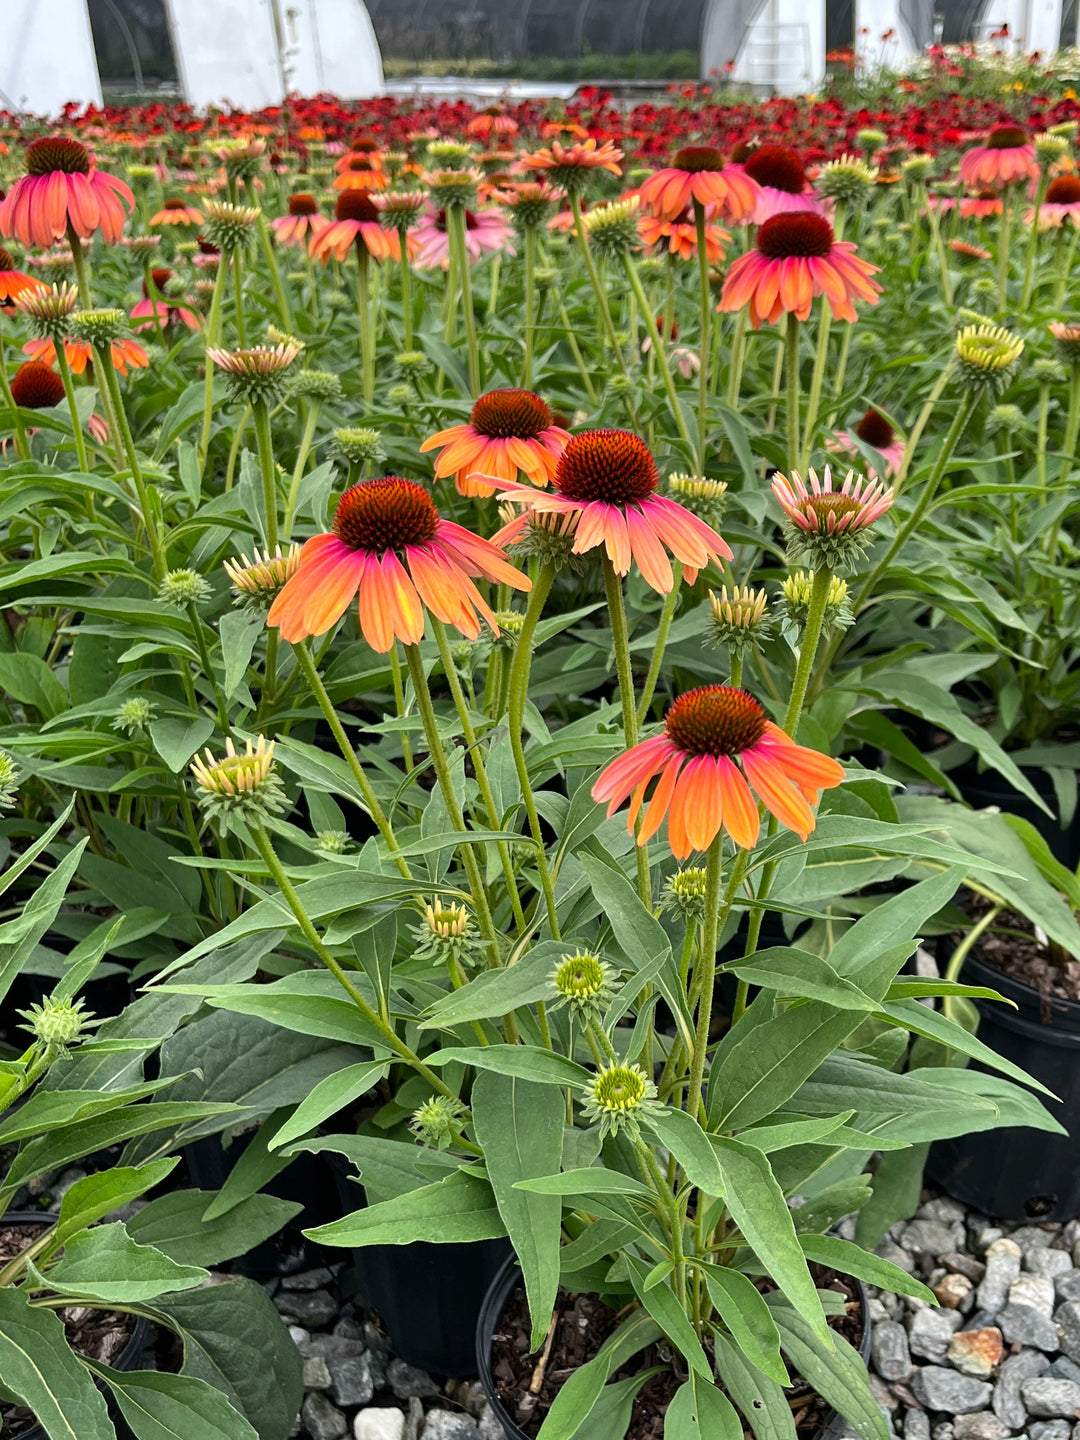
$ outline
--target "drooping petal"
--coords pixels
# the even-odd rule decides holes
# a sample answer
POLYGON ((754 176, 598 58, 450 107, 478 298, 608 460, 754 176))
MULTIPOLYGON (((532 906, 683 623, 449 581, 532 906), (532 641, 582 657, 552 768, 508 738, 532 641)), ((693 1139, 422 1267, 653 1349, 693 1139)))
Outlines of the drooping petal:
POLYGON ((814 815, 805 798, 798 789, 786 776, 774 757, 752 746, 741 753, 740 758, 745 773, 754 791, 780 823, 796 833, 804 842, 816 826, 814 815))
POLYGON ((717 782, 720 791, 724 826, 734 843, 742 849, 751 849, 757 842, 760 826, 758 809, 745 779, 731 759, 726 756, 719 756, 715 762, 717 782))

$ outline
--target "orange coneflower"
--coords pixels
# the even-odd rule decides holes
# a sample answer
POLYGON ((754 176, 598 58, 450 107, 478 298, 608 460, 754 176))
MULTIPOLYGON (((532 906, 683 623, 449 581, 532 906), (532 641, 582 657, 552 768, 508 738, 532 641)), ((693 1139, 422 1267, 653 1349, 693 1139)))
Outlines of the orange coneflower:
POLYGON ((667 551, 683 564, 686 581, 693 584, 699 570, 709 563, 732 559, 732 551, 717 532, 675 501, 657 493, 659 478, 654 460, 643 440, 624 430, 591 430, 571 438, 557 464, 550 492, 484 475, 501 494, 527 508, 494 536, 497 544, 517 538, 526 527, 530 514, 564 516, 574 532, 573 553, 583 554, 602 545, 617 574, 626 575, 635 561, 646 581, 660 593, 669 593, 675 582, 667 551))
POLYGON ((556 139, 549 148, 522 155, 520 163, 525 170, 546 172, 552 184, 568 191, 580 191, 590 171, 602 169, 618 177, 623 173, 619 162, 623 159, 623 151, 617 148, 611 140, 599 145, 595 139, 589 138, 566 146, 556 139))
POLYGON ((352 154, 342 157, 337 166, 339 172, 333 183, 335 189, 342 191, 355 190, 380 190, 386 188, 388 182, 375 155, 352 154))
POLYGON ((22 244, 45 248, 72 231, 79 239, 89 239, 99 228, 104 239, 113 244, 120 240, 126 214, 134 210, 134 195, 122 180, 96 169, 90 151, 78 141, 62 136, 35 139, 25 149, 26 174, 17 181, 0 205, 0 235, 15 235, 22 244))
POLYGON ((509 563, 500 547, 441 517, 425 488, 409 480, 389 476, 358 483, 344 492, 338 504, 331 533, 315 536, 304 544, 297 573, 290 578, 272 604, 266 620, 289 642, 325 633, 342 617, 357 592, 361 630, 370 647, 383 654, 389 651, 398 637, 406 644, 418 644, 424 636, 426 606, 440 621, 454 626, 471 639, 479 637, 481 616, 498 635, 495 617, 473 581, 477 577, 528 591, 532 583, 509 563))
POLYGON ((669 222, 678 220, 695 200, 703 206, 714 205, 736 223, 751 220, 761 199, 760 188, 743 167, 727 165, 721 150, 706 146, 689 146, 678 150, 672 158, 672 165, 648 177, 640 187, 642 204, 651 210, 656 219, 669 222))
POLYGON ((959 175, 964 184, 972 188, 987 186, 1001 186, 1037 179, 1039 170, 1035 147, 1024 128, 1015 124, 1002 124, 993 127, 986 136, 984 143, 965 152, 959 163, 959 175))
POLYGON ((629 797, 628 829, 632 834, 650 782, 659 777, 636 842, 643 846, 667 818, 669 846, 677 860, 708 849, 723 828, 739 848, 751 849, 757 841, 761 825, 756 796, 778 821, 805 841, 815 827, 814 806, 821 790, 840 785, 845 771, 837 761, 792 741, 767 715, 760 703, 745 690, 712 684, 684 693, 671 704, 661 733, 630 748, 605 768, 593 786, 592 797, 599 803, 608 802, 608 817, 629 797))
POLYGON ((755 249, 736 259, 727 273, 718 310, 737 311, 749 302, 751 324, 756 330, 764 320, 775 324, 784 313, 794 313, 799 320, 808 319, 815 296, 825 295, 835 319, 856 320, 853 301, 859 298, 876 305, 882 287, 870 278, 879 269, 858 257, 853 242, 836 240, 830 221, 810 211, 779 213, 764 222, 757 233, 755 249))
POLYGON ((16 269, 14 259, 6 249, 0 247, 0 308, 10 308, 18 296, 28 290, 44 288, 41 282, 16 269))
POLYGON ((960 215, 964 218, 982 218, 1003 214, 1003 202, 1001 196, 995 191, 989 188, 983 188, 974 195, 961 198, 959 202, 960 215))
POLYGON ((420 444, 421 453, 445 446, 435 464, 436 479, 455 474, 459 494, 490 497, 494 488, 473 476, 478 472, 492 474, 502 479, 514 481, 520 469, 535 486, 547 487, 556 470, 557 462, 570 439, 569 432, 555 424, 550 408, 538 395, 523 389, 497 389, 479 398, 473 406, 469 421, 440 431, 420 444))
MULTIPOLYGON (((688 261, 694 258, 697 252, 697 235, 696 220, 692 211, 687 211, 670 221, 663 221, 645 214, 639 218, 639 234, 647 248, 652 249, 666 241, 670 254, 688 261)), ((714 223, 707 223, 705 230, 706 254, 709 264, 717 264, 724 258, 726 242, 731 238, 729 232, 714 223)))
POLYGON ((397 232, 384 230, 380 224, 379 213, 370 195, 364 190, 346 190, 339 195, 335 205, 335 220, 312 234, 308 252, 325 264, 332 257, 343 262, 354 242, 363 245, 374 260, 381 261, 388 258, 400 260, 400 246, 397 232))
POLYGON ((186 226, 201 226, 203 222, 203 213, 182 198, 171 198, 165 200, 163 208, 150 218, 149 226, 175 225, 186 226))
POLYGON ((321 214, 318 203, 310 193, 300 192, 289 197, 287 215, 278 217, 271 221, 271 226, 279 243, 286 246, 306 247, 309 238, 320 234, 331 222, 321 214))
POLYGON ((983 261, 988 261, 993 257, 990 251, 963 240, 954 238, 950 243, 950 248, 953 253, 967 259, 983 261))
POLYGON ((466 127, 466 134, 484 137, 495 135, 510 138, 519 134, 519 127, 516 121, 497 107, 490 107, 471 118, 466 127))
MULTIPOLYGON (((126 376, 129 368, 146 368, 149 364, 149 358, 143 348, 135 341, 127 338, 121 338, 112 342, 111 347, 112 362, 118 373, 126 376)), ((65 356, 73 373, 82 374, 93 359, 92 348, 88 342, 68 338, 64 340, 65 356)), ((50 337, 29 340, 22 348, 24 353, 32 359, 50 367, 56 361, 56 345, 50 337)))
MULTIPOLYGON (((1045 197, 1038 216, 1040 225, 1060 227, 1067 218, 1075 226, 1080 225, 1080 177, 1073 175, 1062 175, 1052 180, 1047 188, 1045 197)), ((1033 207, 1025 214, 1025 222, 1029 225, 1034 224, 1035 212, 1033 207)))

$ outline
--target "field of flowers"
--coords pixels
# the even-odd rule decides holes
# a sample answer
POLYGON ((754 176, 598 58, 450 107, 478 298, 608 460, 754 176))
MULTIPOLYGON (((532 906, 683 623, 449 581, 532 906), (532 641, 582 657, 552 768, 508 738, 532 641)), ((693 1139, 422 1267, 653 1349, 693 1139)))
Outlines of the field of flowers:
POLYGON ((510 1238, 520 1267, 542 1382, 559 1288, 597 1292, 618 1314, 567 1383, 506 1435, 609 1437, 711 1437, 795 1440, 785 1388, 796 1371, 873 1440, 890 1436, 821 1275, 837 1272, 924 1300, 931 1292, 872 1249, 917 1203, 929 1142, 1035 1126, 1041 1156, 1068 1153, 1049 1216, 1077 1170, 1051 1087, 974 1033, 994 991, 960 970, 989 937, 1022 935, 1040 958, 1009 973, 1046 995, 1080 1002, 1078 531, 1075 453, 1080 424, 1078 101, 1066 87, 965 87, 942 61, 886 98, 726 103, 698 86, 626 112, 595 91, 564 107, 297 100, 274 112, 202 115, 161 104, 0 126, 0 999, 0 1306, 0 1410, 6 1435, 285 1440, 300 1402, 300 1362, 266 1294, 241 1273, 207 1286, 208 1272, 289 1231, 331 1251, 510 1238), (176 1339, 155 1367, 126 1371, 73 1336, 75 1311, 147 1320, 176 1339), (270 1183, 331 1153, 361 1177, 354 1202, 314 1218, 270 1183), (191 1145, 221 1137, 231 1158, 219 1188, 192 1188, 191 1145), (80 1164, 54 1214, 26 1222, 50 1176, 80 1164), (941 975, 912 958, 926 937, 943 940, 941 975))

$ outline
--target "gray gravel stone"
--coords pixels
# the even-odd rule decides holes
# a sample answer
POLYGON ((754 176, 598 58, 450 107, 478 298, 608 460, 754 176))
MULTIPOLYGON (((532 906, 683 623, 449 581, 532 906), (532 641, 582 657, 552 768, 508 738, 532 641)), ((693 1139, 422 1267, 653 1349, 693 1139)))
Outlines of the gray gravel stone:
POLYGON ((334 1296, 324 1289, 319 1289, 309 1293, 280 1291, 274 1297, 273 1302, 281 1314, 287 1314, 306 1327, 317 1329, 327 1325, 338 1315, 338 1303, 334 1296))
POLYGON ((1025 1256, 1030 1250, 1048 1247, 1055 1237, 1054 1232, 1046 1230, 1039 1226, 1027 1225, 1018 1228, 1012 1232, 1011 1238, 1020 1248, 1025 1256))
POLYGON ((902 1248, 912 1254, 927 1253, 935 1257, 945 1252, 958 1249, 964 1243, 964 1228, 962 1222, 931 1219, 916 1219, 907 1224, 902 1231, 899 1244, 902 1248))
POLYGON ((303 1366, 303 1384, 305 1391, 312 1390, 329 1390, 331 1385, 331 1376, 325 1359, 319 1355, 305 1358, 303 1366))
POLYGON ((962 1323, 962 1317, 955 1311, 926 1308, 916 1312, 911 1319, 908 1328, 909 1347, 912 1355, 935 1362, 941 1362, 945 1359, 949 1342, 962 1323))
POLYGON ((1055 1276, 1054 1281, 1056 1298, 1061 1302, 1076 1300, 1080 1300, 1080 1270, 1071 1268, 1055 1276))
POLYGON ((954 1440, 954 1425, 950 1422, 940 1422, 934 1425, 931 1432, 932 1440, 954 1440))
MULTIPOLYGON (((1053 1280, 1047 1277, 1029 1273, 1022 1273, 1010 1285, 1008 1295, 1008 1305, 1020 1304, 1029 1306, 1048 1318, 1052 1317, 1055 1303, 1055 1294, 1053 1280)), ((1036 1253, 1045 1255, 1050 1252, 1044 1250, 1036 1253)))
POLYGON ((954 1423, 955 1440, 1005 1440, 1011 1433, 1009 1428, 990 1410, 984 1410, 972 1414, 958 1415, 954 1423))
POLYGON ((1059 1347, 1057 1327, 1052 1319, 1029 1305, 1021 1304, 1008 1304, 998 1315, 997 1322, 1007 1342, 1033 1346, 1046 1352, 1056 1352, 1059 1347))
POLYGON ((333 1326, 332 1333, 337 1336, 355 1340, 364 1340, 368 1326, 351 1317, 344 1317, 333 1326))
POLYGON ((1024 1268, 1034 1274, 1052 1279, 1073 1269, 1069 1252, 1054 1248, 1028 1250, 1024 1258, 1024 1268))
POLYGON ((1046 1373, 1053 1378, 1070 1380, 1080 1383, 1080 1365, 1064 1356, 1059 1356, 1051 1365, 1046 1373))
POLYGON ((288 1329, 291 1338, 302 1355, 309 1353, 307 1347, 310 1341, 311 1337, 307 1330, 297 1325, 289 1325, 288 1329))
POLYGON ((337 1440, 346 1435, 348 1428, 345 1416, 331 1402, 323 1393, 315 1391, 306 1396, 301 1412, 302 1422, 312 1440, 337 1440))
POLYGON ((356 1356, 364 1354, 364 1342, 333 1334, 323 1334, 310 1337, 302 1353, 312 1356, 321 1356, 328 1359, 333 1358, 356 1356))
POLYGON ((1054 1319, 1061 1332, 1060 1349, 1065 1355, 1074 1360, 1080 1361, 1080 1300, 1063 1303, 1054 1314, 1054 1319))
POLYGON ((875 1253, 880 1257, 896 1265, 910 1275, 915 1275, 916 1266, 912 1256, 898 1245, 890 1238, 885 1238, 875 1249, 875 1253))
POLYGON ((888 1417, 897 1411, 901 1402, 887 1383, 871 1371, 867 1377, 870 1392, 879 1408, 888 1417))
POLYGON ((986 1271, 977 1293, 977 1303, 980 1308, 994 1314, 1005 1305, 1009 1287, 1019 1274, 1022 1255, 1019 1247, 1010 1239, 1002 1237, 993 1241, 986 1250, 986 1271))
POLYGON ((930 1440, 930 1422, 924 1411, 912 1408, 906 1411, 903 1422, 903 1434, 904 1440, 930 1440))
POLYGON ((424 1409, 418 1397, 410 1397, 408 1404, 408 1410, 403 1440, 419 1440, 420 1431, 424 1423, 424 1409))
POLYGON ((377 1407, 369 1407, 357 1413, 353 1423, 353 1440, 402 1440, 406 1422, 404 1413, 397 1408, 377 1407))
POLYGON ((1026 1381, 1043 1374, 1047 1371, 1049 1363, 1045 1355, 1035 1349, 1026 1349, 1004 1360, 994 1390, 992 1405, 995 1415, 1014 1430, 1022 1427, 1026 1419, 1026 1411, 1020 1397, 1020 1387, 1026 1381))
POLYGON ((912 1372, 912 1363, 907 1334, 901 1324, 887 1320, 874 1325, 871 1332, 871 1351, 874 1368, 883 1379, 890 1381, 906 1380, 912 1372))
POLYGON ((985 1275, 986 1265, 972 1256, 960 1251, 951 1251, 943 1254, 939 1257, 941 1265, 951 1272, 963 1274, 976 1285, 980 1284, 985 1275))
POLYGON ((395 1357, 388 1366, 388 1383, 394 1394, 400 1399, 423 1398, 433 1397, 439 1393, 438 1386, 426 1372, 395 1357))
POLYGON ((326 1362, 332 1380, 331 1393, 337 1405, 347 1407, 366 1405, 371 1401, 374 1391, 373 1379, 367 1355, 356 1357, 335 1357, 326 1362))
POLYGON ((868 1316, 872 1324, 876 1326, 892 1319, 891 1313, 880 1297, 870 1297, 868 1303, 868 1316))
POLYGON ((306 1292, 324 1288, 333 1282, 333 1274, 326 1266, 314 1269, 298 1272, 292 1275, 284 1276, 281 1281, 281 1288, 286 1291, 306 1292))
POLYGON ((969 1414, 987 1408, 992 1396, 992 1387, 986 1383, 941 1366, 930 1365, 916 1370, 910 1386, 919 1402, 930 1410, 943 1411, 953 1415, 969 1414))
POLYGON ((1023 1381, 1020 1390, 1021 1398, 1029 1415, 1043 1419, 1056 1418, 1067 1418, 1075 1420, 1080 1412, 1080 1385, 1072 1380, 1044 1376, 1023 1381))
MULTIPOLYGON (((478 1421, 478 1432, 481 1440, 505 1440, 505 1433, 501 1424, 491 1407, 486 1405, 478 1421)), ((917 1437, 917 1440, 928 1440, 928 1437, 917 1437)))
POLYGON ((421 1435, 422 1440, 477 1440, 478 1430, 476 1421, 470 1417, 443 1410, 433 1410, 428 1413, 421 1435))
POLYGON ((1071 1428, 1068 1421, 1063 1419, 1055 1419, 1033 1422, 1028 1428, 1028 1434, 1031 1440, 1070 1440, 1071 1428))
POLYGON ((926 1202, 918 1207, 915 1213, 915 1218, 936 1220, 952 1223, 965 1221, 967 1213, 963 1204, 948 1197, 941 1196, 926 1202))
POLYGON ((1080 1236, 1074 1242, 1072 1248, 1072 1259, 1074 1267, 1080 1268, 1080 1236))

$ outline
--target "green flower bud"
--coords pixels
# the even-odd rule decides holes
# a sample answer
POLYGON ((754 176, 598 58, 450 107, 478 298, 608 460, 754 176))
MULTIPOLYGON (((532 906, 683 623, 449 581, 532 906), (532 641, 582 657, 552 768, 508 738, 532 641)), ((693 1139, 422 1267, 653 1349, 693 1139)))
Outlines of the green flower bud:
POLYGON ((158 588, 157 598, 163 603, 181 608, 205 602, 212 595, 212 586, 196 572, 190 569, 177 569, 166 574, 158 588))

